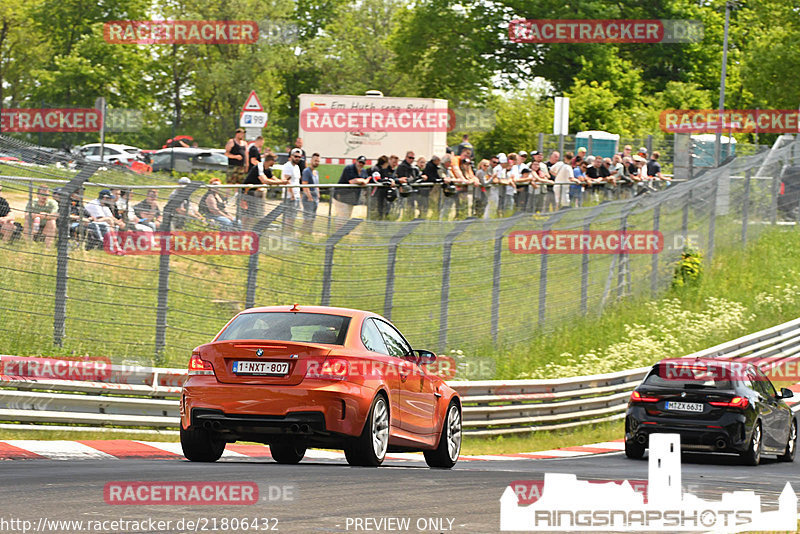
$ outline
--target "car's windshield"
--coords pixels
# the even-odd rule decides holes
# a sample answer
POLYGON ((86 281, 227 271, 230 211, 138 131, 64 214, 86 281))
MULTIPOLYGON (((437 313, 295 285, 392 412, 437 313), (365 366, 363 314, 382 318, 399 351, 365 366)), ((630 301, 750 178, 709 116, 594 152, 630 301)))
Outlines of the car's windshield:
POLYGON ((343 345, 350 321, 349 317, 329 314, 294 312, 255 312, 238 315, 218 337, 217 341, 252 339, 320 343, 343 345))

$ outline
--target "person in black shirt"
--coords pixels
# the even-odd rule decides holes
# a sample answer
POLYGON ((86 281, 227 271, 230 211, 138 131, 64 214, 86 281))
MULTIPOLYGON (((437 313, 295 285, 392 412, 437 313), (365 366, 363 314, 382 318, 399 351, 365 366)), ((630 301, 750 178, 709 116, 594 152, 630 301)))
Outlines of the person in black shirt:
POLYGON ((297 137, 295 144, 295 148, 299 149, 301 152, 301 157, 299 161, 298 160, 298 165, 300 169, 301 175, 302 177, 302 173, 305 169, 306 165, 306 154, 302 147, 303 147, 303 140, 301 137, 297 137))
MULTIPOLYGON (((333 204, 336 216, 347 219, 351 218, 353 206, 357 205, 360 197, 361 190, 357 188, 336 188, 334 193, 333 204)), ((344 167, 338 183, 343 184, 366 185, 368 182, 368 178, 365 168, 366 160, 366 156, 359 156, 354 163, 344 167)))
POLYGON ((589 166, 586 171, 587 177, 591 179, 592 184, 590 191, 594 201, 598 202, 602 199, 600 197, 605 195, 606 180, 610 175, 610 171, 604 164, 603 158, 599 156, 590 156, 591 160, 590 162, 588 157, 587 162, 589 166))
POLYGON ((239 127, 235 132, 235 136, 227 141, 225 148, 225 155, 228 159, 227 183, 232 184, 237 184, 242 182, 248 167, 246 157, 246 150, 247 144, 244 140, 245 130, 239 127))
POLYGON ((379 220, 384 220, 388 216, 390 207, 387 195, 388 188, 386 184, 394 185, 393 172, 390 166, 389 159, 386 155, 381 155, 375 165, 368 171, 370 185, 376 184, 380 187, 371 187, 369 192, 370 198, 371 218, 375 218, 379 220))
MULTIPOLYGON (((266 196, 265 189, 261 188, 252 187, 244 189, 242 202, 242 210, 243 226, 245 230, 250 230, 257 221, 264 216, 264 200, 266 196)), ((263 156, 263 163, 259 162, 255 165, 250 167, 243 184, 254 185, 277 185, 289 183, 287 178, 283 180, 274 177, 271 169, 275 162, 275 156, 270 153, 263 156)))

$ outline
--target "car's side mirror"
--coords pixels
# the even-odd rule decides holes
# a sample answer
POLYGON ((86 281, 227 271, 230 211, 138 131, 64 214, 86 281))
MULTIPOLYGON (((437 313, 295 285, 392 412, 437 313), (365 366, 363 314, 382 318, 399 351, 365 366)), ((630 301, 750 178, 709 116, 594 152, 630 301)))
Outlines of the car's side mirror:
POLYGON ((779 398, 784 399, 788 398, 792 398, 794 396, 792 391, 790 389, 786 388, 781 388, 780 395, 779 393, 779 398))
POLYGON ((418 365, 424 365, 432 363, 436 360, 436 356, 433 352, 426 350, 414 350, 413 353, 416 356, 418 365))

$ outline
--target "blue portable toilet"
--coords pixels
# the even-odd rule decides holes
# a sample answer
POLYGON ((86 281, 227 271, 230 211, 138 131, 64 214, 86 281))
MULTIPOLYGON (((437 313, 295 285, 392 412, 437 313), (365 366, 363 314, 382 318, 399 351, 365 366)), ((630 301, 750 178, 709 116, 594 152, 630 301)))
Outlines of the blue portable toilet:
POLYGON ((620 136, 617 134, 613 134, 603 131, 583 131, 577 133, 575 139, 575 154, 580 146, 588 149, 589 145, 589 137, 592 136, 592 147, 591 154, 586 154, 604 157, 612 157, 617 152, 620 136))
MULTIPOLYGON (((714 167, 716 134, 699 134, 691 136, 694 159, 693 163, 694 167, 714 167)), ((735 154, 736 144, 735 138, 721 135, 720 160, 721 161, 730 156, 735 154)))

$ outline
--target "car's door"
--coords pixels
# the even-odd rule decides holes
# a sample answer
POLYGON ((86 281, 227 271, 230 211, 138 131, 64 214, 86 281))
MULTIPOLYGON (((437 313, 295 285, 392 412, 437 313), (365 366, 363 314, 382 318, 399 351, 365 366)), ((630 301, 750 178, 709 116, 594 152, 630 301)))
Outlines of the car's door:
POLYGON ((757 381, 760 385, 771 411, 768 424, 770 437, 770 447, 782 448, 788 440, 789 424, 791 417, 791 410, 777 398, 777 393, 771 382, 760 369, 754 368, 754 373, 757 381))
POLYGON ((390 391, 390 419, 391 425, 400 428, 401 424, 400 393, 400 377, 397 371, 396 357, 393 357, 388 349, 381 333, 372 318, 367 318, 362 322, 361 340, 367 350, 371 353, 369 357, 374 358, 376 365, 363 365, 364 371, 371 374, 383 371, 383 377, 390 391))
POLYGON ((400 332, 387 322, 375 319, 375 321, 391 354, 400 358, 399 366, 400 384, 400 416, 402 429, 420 435, 429 435, 433 433, 435 427, 434 422, 436 402, 432 379, 426 372, 423 366, 417 364, 410 345, 404 338, 400 332))

